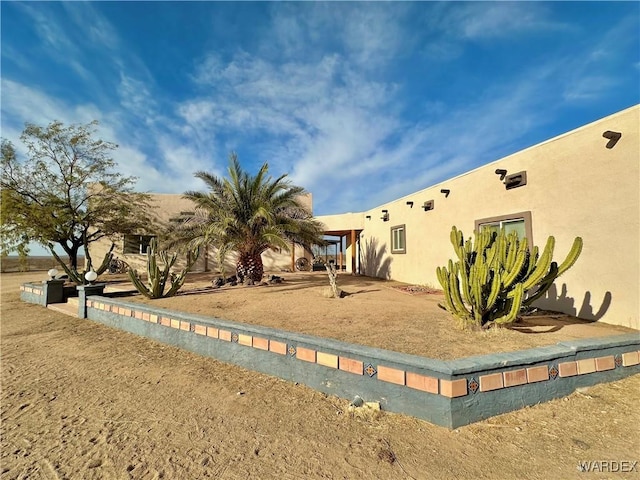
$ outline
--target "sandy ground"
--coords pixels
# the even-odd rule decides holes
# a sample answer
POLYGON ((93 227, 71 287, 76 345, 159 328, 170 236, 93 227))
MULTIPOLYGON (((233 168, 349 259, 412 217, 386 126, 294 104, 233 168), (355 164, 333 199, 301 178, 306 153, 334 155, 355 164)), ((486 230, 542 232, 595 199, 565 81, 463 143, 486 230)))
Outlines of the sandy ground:
MULTIPOLYGON (((264 286, 226 286, 219 289, 211 289, 212 274, 191 274, 178 296, 163 299, 149 300, 141 295, 125 298, 129 301, 142 302, 169 309, 191 312, 236 321, 331 338, 348 342, 440 359, 447 359, 532 348, 573 339, 623 334, 637 331, 621 327, 594 322, 587 322, 570 316, 545 312, 525 318, 512 329, 495 329, 483 332, 462 331, 449 313, 438 307, 443 298, 441 293, 405 293, 407 285, 373 278, 343 274, 338 277, 338 284, 348 295, 341 299, 328 298, 324 295, 329 286, 327 274, 322 272, 298 273, 278 273, 283 279, 283 283, 264 286)), ((133 288, 126 281, 121 288, 133 288)))
POLYGON ((581 473, 577 462, 608 460, 633 462, 640 460, 640 375, 584 390, 569 397, 500 416, 452 431, 406 416, 387 413, 361 418, 350 415, 347 401, 326 396, 305 387, 198 356, 98 324, 74 318, 19 301, 18 284, 35 275, 1 275, 2 302, 0 324, 2 396, 0 462, 2 479, 248 479, 321 479, 547 479, 636 478, 638 474, 611 474, 581 473))

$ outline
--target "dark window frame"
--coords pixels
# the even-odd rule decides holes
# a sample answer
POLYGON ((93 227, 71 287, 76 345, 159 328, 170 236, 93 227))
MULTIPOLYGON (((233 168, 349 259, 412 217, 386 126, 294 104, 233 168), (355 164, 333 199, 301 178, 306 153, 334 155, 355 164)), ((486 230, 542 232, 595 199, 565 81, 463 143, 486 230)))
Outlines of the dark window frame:
POLYGON ((147 253, 150 243, 153 238, 157 238, 157 236, 155 235, 126 234, 123 237, 123 255, 143 255, 147 253), (131 247, 136 244, 136 251, 131 247), (131 237, 138 237, 136 241, 131 237))

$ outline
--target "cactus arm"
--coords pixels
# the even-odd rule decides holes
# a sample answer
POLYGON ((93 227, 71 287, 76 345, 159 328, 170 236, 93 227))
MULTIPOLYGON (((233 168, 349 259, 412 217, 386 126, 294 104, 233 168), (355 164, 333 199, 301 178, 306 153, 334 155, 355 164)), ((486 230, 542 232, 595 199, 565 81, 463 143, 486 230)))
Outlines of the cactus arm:
POLYGON ((524 291, 523 284, 519 282, 514 289, 514 297, 510 301, 511 303, 509 311, 507 314, 495 319, 493 323, 500 325, 503 324, 507 324, 511 323, 515 321, 520 310, 522 306, 522 303, 524 291))
POLYGON ((520 274, 527 258, 527 252, 522 250, 515 256, 515 260, 511 270, 505 272, 506 274, 503 278, 503 286, 505 289, 509 289, 520 274))
POLYGON ((459 289, 460 285, 456 269, 454 272, 449 275, 450 288, 452 301, 456 311, 461 312, 468 312, 461 298, 459 289))
MULTIPOLYGON (((168 297, 174 296, 183 285, 186 279, 187 274, 198 259, 200 253, 200 249, 196 248, 195 250, 190 251, 190 255, 188 255, 189 260, 185 268, 178 274, 171 278, 171 286, 168 292, 163 296, 168 297)), ((178 257, 174 253, 173 260, 171 266, 175 263, 175 259, 178 257)))
POLYGON ((541 281, 548 271, 551 263, 555 241, 554 237, 550 236, 547 241, 545 248, 539 258, 533 271, 529 277, 524 280, 524 290, 527 290, 541 281))
POLYGON ((583 241, 581 237, 575 237, 572 247, 564 262, 559 266, 557 276, 561 275, 574 265, 581 253, 583 245, 583 241))
POLYGON ((445 300, 445 306, 440 305, 455 316, 459 318, 461 317, 461 313, 458 309, 454 303, 453 298, 451 286, 453 282, 449 279, 453 274, 444 267, 438 267, 437 272, 438 278, 443 288, 445 300))
POLYGON ((486 303, 485 310, 488 311, 492 310, 498 297, 500 290, 502 282, 499 274, 495 272, 492 280, 491 289, 486 303))
POLYGON ((138 272, 134 269, 129 269, 128 274, 130 279, 137 291, 144 295, 146 297, 151 299, 153 298, 152 293, 147 286, 143 284, 139 276, 138 272))
POLYGON ((459 269, 460 273, 461 285, 462 294, 468 305, 472 303, 471 295, 470 280, 471 271, 466 264, 462 264, 459 269))
POLYGON ((455 315, 456 311, 452 301, 451 296, 449 278, 449 274, 445 267, 438 267, 436 271, 438 279, 443 289, 445 302, 444 308, 451 313, 455 315))
POLYGON ((523 301, 523 306, 528 307, 535 301, 543 296, 551 286, 557 277, 558 268, 556 262, 552 262, 550 267, 550 271, 540 283, 536 292, 532 294, 527 294, 525 299, 523 301))
POLYGON ((103 274, 108 268, 113 257, 113 253, 112 253, 115 247, 115 243, 112 242, 111 246, 109 250, 105 255, 101 264, 97 270, 95 270, 96 274, 99 275, 103 274))

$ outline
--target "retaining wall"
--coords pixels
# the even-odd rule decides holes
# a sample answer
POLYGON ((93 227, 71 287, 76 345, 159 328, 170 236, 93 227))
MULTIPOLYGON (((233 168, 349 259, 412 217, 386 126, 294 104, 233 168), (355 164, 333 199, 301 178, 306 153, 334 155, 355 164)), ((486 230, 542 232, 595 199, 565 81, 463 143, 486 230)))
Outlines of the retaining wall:
MULTIPOLYGON (((455 428, 493 416, 570 394, 577 388, 615 380, 640 372, 640 333, 564 342, 555 345, 521 351, 443 361, 341 342, 334 340, 169 310, 97 295, 86 295, 80 290, 79 316, 113 327, 246 368, 304 384, 326 393, 350 399, 358 395, 367 401, 379 401, 382 409, 411 415, 448 428, 455 428)), ((23 290, 23 300, 39 303, 33 291, 23 290)))

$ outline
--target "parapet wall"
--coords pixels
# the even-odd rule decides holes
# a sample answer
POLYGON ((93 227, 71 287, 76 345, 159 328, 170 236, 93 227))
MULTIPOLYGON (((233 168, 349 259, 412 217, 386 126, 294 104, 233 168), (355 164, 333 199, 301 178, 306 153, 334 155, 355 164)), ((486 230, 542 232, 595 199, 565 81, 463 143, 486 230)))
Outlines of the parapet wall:
MULTIPOLYGON (((368 401, 379 401, 382 409, 414 416, 448 428, 456 428, 496 415, 567 395, 577 388, 615 380, 640 372, 640 335, 633 334, 565 342, 550 346, 521 351, 443 361, 341 342, 334 340, 181 312, 173 311, 80 291, 79 316, 113 327, 223 361, 306 385, 325 393, 351 399, 357 395, 368 401)), ((41 296, 34 293, 32 285, 25 285, 21 293, 24 301, 41 304, 41 296)))

